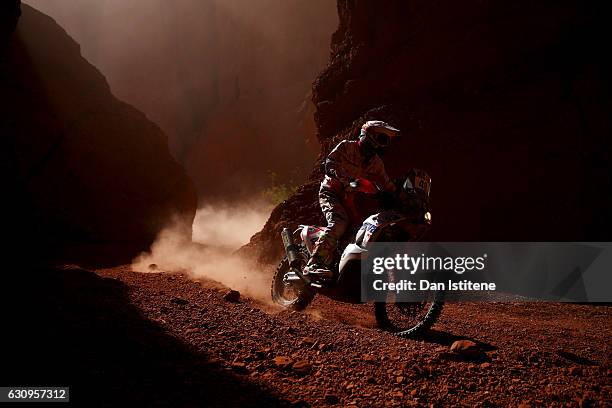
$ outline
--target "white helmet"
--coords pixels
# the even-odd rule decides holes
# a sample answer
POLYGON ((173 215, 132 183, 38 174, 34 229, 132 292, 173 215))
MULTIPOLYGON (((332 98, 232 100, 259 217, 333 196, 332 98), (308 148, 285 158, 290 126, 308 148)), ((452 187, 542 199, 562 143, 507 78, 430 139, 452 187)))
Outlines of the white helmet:
POLYGON ((361 127, 361 138, 366 140, 374 149, 383 148, 389 145, 392 138, 400 136, 400 130, 393 127, 382 121, 372 120, 374 121, 368 121, 361 127))

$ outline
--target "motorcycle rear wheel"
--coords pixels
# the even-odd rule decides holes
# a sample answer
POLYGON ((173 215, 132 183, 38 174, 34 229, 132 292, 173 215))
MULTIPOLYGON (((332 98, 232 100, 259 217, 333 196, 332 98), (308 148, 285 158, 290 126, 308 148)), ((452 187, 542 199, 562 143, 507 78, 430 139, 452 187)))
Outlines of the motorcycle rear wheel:
POLYGON ((316 294, 304 285, 299 283, 294 283, 290 285, 286 285, 283 279, 286 274, 291 270, 287 259, 285 256, 278 266, 272 280, 271 289, 271 295, 274 302, 279 305, 294 311, 300 311, 306 308, 312 301, 315 295, 316 294))

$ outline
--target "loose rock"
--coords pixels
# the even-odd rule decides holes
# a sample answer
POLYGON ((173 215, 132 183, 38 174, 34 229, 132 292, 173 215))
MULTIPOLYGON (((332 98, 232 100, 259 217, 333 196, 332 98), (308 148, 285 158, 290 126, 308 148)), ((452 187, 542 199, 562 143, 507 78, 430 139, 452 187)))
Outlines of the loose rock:
POLYGON ((229 302, 235 303, 239 302, 240 298, 240 292, 235 290, 229 290, 223 297, 223 299, 229 302))
POLYGON ((292 365, 294 361, 290 358, 286 356, 276 356, 273 361, 276 367, 280 369, 285 369, 292 365))
POLYGON ((317 342, 317 340, 311 337, 304 337, 301 341, 301 343, 302 345, 310 347, 315 345, 317 342))
POLYGON ((450 350, 452 352, 468 358, 477 358, 482 356, 482 351, 478 345, 474 342, 469 340, 457 340, 451 345, 450 350))
POLYGON ((292 370, 300 374, 306 374, 310 372, 312 368, 311 364, 308 361, 304 360, 297 360, 292 366, 292 370))
POLYGON ((172 299, 172 303, 179 305, 185 305, 189 303, 190 302, 182 298, 178 297, 175 297, 172 299))

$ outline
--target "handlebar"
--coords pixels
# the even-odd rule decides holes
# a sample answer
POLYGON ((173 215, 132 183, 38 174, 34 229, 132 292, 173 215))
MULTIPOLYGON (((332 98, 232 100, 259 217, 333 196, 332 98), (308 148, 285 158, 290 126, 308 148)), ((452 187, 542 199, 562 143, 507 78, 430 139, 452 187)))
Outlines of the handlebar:
POLYGON ((380 190, 376 185, 367 179, 360 178, 350 181, 349 186, 351 190, 357 192, 361 192, 369 194, 377 194, 380 190))

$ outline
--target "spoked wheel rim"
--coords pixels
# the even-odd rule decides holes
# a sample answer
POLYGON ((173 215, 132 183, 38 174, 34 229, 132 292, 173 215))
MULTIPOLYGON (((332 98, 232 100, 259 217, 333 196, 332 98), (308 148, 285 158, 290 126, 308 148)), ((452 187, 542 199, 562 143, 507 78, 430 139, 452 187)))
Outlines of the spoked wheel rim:
POLYGON ((434 301, 425 301, 421 302, 389 302, 384 304, 388 322, 387 321, 387 326, 399 332, 410 330, 419 325, 427 316, 434 304, 434 301))
POLYGON ((289 269, 281 275, 283 276, 278 278, 275 283, 276 287, 276 291, 277 302, 281 304, 286 305, 290 304, 294 302, 299 298, 300 294, 300 289, 296 285, 296 283, 287 282, 286 277, 292 271, 289 269))
MULTIPOLYGON (((273 301, 280 306, 294 310, 303 310, 312 300, 315 294, 306 288, 301 280, 297 280, 287 281, 287 275, 291 273, 292 269, 289 264, 286 258, 281 261, 273 278, 271 289, 273 301)), ((305 265, 308 255, 304 248, 300 251, 302 259, 302 265, 305 265)))

